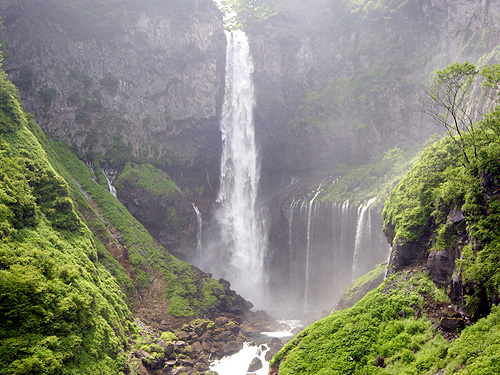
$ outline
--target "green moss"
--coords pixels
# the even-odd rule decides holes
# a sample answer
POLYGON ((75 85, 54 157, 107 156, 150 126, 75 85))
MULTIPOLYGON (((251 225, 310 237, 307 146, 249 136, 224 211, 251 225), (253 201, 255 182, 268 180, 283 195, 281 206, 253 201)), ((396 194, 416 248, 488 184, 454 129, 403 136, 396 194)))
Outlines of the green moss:
POLYGON ((454 167, 459 162, 460 149, 451 139, 446 138, 428 147, 422 154, 419 160, 391 192, 383 210, 385 225, 391 225, 395 227, 395 238, 400 238, 410 241, 417 239, 422 233, 432 215, 442 221, 444 218, 435 209, 445 210, 461 190, 460 175, 455 175, 454 167), (447 174, 457 178, 450 187, 450 181, 446 179, 447 174), (446 191, 453 191, 453 196, 447 196, 446 191), (440 192, 438 196, 434 194, 440 192))
POLYGON ((161 197, 172 195, 176 190, 176 184, 169 178, 167 174, 157 169, 150 164, 137 164, 128 162, 116 182, 117 189, 122 189, 126 184, 139 186, 154 194, 155 194, 161 197))
POLYGON ((349 309, 337 311, 308 327, 287 344, 272 360, 272 364, 280 363, 279 375, 300 374, 387 374, 423 374, 431 371, 436 367, 436 363, 446 356, 447 341, 435 331, 430 321, 422 317, 415 320, 413 316, 414 308, 423 305, 423 296, 432 294, 434 285, 425 275, 417 273, 412 274, 402 273, 387 280, 375 290, 370 292, 360 301, 349 309), (385 368, 376 366, 376 356, 384 358, 385 368))
MULTIPOLYGON (((158 297, 165 298, 165 303, 169 303, 169 312, 176 316, 193 316, 215 302, 223 289, 219 282, 210 278, 192 266, 173 257, 151 237, 144 227, 131 215, 121 203, 108 192, 107 186, 101 185, 92 180, 93 174, 91 170, 66 148, 60 144, 54 142, 52 146, 69 171, 71 175, 90 196, 100 209, 104 219, 121 233, 121 241, 126 248, 129 262, 133 267, 136 287, 146 290, 150 290, 152 277, 164 278, 167 283, 166 295, 158 297), (167 301, 177 295, 174 305, 167 301)), ((137 184, 142 177, 154 182, 148 186, 158 193, 171 194, 173 187, 159 170, 147 165, 130 165, 121 182, 137 178, 137 184), (147 171, 152 173, 152 179, 147 171), (158 183, 157 177, 161 179, 158 183)), ((129 278, 123 272, 123 268, 116 263, 106 262, 112 267, 112 273, 116 273, 126 283, 121 285, 124 290, 130 290, 129 278)))
POLYGON ((387 262, 385 262, 380 264, 373 270, 355 280, 344 293, 340 299, 337 305, 337 309, 343 309, 351 307, 361 299, 365 295, 371 290, 375 288, 383 282, 387 268, 387 262))
POLYGON ((0 138, 2 157, 0 161, 0 229, 2 233, 0 241, 0 318, 2 325, 0 332, 0 374, 51 374, 60 373, 89 374, 117 373, 123 364, 116 361, 125 347, 130 313, 123 294, 113 278, 97 260, 97 250, 92 235, 75 210, 69 185, 55 170, 42 147, 28 127, 35 128, 32 118, 23 113, 17 97, 2 71, 0 75, 0 93, 8 93, 8 100, 0 107, 0 119, 4 121, 0 138))

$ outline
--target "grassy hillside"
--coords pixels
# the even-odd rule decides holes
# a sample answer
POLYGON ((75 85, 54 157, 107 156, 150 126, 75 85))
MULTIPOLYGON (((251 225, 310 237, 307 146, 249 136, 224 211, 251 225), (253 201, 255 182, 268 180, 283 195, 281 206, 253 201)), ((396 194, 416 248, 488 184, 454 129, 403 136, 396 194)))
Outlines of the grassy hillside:
POLYGON ((108 374, 117 373, 124 361, 123 354, 131 324, 131 314, 122 291, 112 276, 98 260, 98 248, 88 227, 76 211, 67 182, 57 173, 47 158, 45 152, 29 128, 35 126, 31 118, 23 112, 15 87, 7 80, 4 72, 0 72, 0 274, 0 374, 108 374))

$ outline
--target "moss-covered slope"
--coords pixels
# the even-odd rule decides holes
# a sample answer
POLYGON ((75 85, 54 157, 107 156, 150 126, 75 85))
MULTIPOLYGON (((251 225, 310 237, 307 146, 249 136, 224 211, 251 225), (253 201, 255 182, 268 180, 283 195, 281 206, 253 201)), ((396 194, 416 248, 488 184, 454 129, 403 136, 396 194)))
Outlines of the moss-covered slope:
POLYGON ((138 223, 122 204, 108 192, 103 173, 97 164, 91 170, 63 145, 49 141, 31 117, 24 112, 15 87, 0 69, 0 370, 0 374, 122 374, 130 350, 134 348, 131 334, 137 331, 131 317, 138 317, 154 328, 161 325, 165 329, 179 328, 184 323, 200 316, 214 318, 222 314, 243 314, 252 306, 231 290, 198 269, 173 257, 138 223))
POLYGON ((126 347, 131 315, 122 291, 112 276, 98 260, 98 248, 90 231, 76 211, 67 182, 54 170, 41 146, 28 127, 36 126, 22 110, 15 87, 7 80, 4 72, 0 71, 0 287, 0 374, 108 374, 117 373, 124 361, 123 352, 126 347))

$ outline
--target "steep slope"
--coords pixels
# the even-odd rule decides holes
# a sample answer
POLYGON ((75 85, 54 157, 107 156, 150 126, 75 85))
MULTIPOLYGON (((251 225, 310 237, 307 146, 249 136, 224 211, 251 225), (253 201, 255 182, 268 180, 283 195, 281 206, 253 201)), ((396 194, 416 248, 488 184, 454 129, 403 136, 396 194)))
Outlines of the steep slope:
POLYGON ((131 324, 131 314, 122 291, 111 275, 97 260, 100 249, 82 218, 77 215, 67 182, 53 169, 44 151, 28 127, 34 126, 32 118, 23 113, 15 87, 7 80, 4 72, 0 70, 0 135, 1 139, 0 220, 1 235, 0 254, 0 314, 2 322, 0 333, 1 374, 84 373, 104 374, 117 373, 124 361, 124 353, 131 324))
MULTIPOLYGON (((201 370, 208 369, 208 354, 222 356, 242 346, 243 340, 254 333, 248 322, 252 305, 230 289, 229 282, 215 280, 198 269, 173 257, 149 235, 118 200, 110 194, 103 172, 96 165, 92 170, 60 143, 49 142, 31 116, 22 109, 16 89, 1 70, 0 75, 0 244, 0 317, 3 323, 0 333, 1 374, 119 374, 131 367, 142 373, 155 373, 159 366, 167 371, 182 364, 181 358, 201 370), (220 338, 222 334, 235 340, 229 348, 220 338), (177 336, 196 346, 195 351, 184 342, 174 346, 177 336), (201 347, 200 336, 205 333, 208 346, 201 347), (162 331, 175 331, 169 335, 161 336, 162 331), (101 177, 102 186, 97 181, 96 174, 101 177), (189 325, 195 318, 205 318, 189 325), (138 325, 132 322, 133 317, 137 319, 138 325)), ((265 320, 253 319, 254 323, 266 324, 265 320)))
MULTIPOLYGON (((111 1, 11 0, 0 2, 3 26, 2 38, 6 55, 5 68, 11 80, 18 86, 24 104, 44 131, 63 141, 86 162, 100 164, 112 184, 128 161, 152 164, 168 173, 184 194, 168 202, 168 207, 181 212, 194 200, 205 215, 210 205, 204 202, 215 198, 219 175, 220 135, 218 124, 223 93, 225 56, 225 39, 222 26, 222 17, 212 1, 149 0, 139 3, 128 0, 111 1)), ((156 239, 186 259, 197 245, 189 231, 178 231, 167 241, 165 233, 159 233, 156 239)), ((159 214, 147 207, 148 215, 137 216, 150 232, 156 235, 161 222, 154 222, 159 214)), ((193 227, 196 223, 196 213, 192 210, 183 217, 193 227)), ((127 205, 129 195, 122 195, 127 205)), ((129 191, 132 195, 145 193, 129 191)))
MULTIPOLYGON (((386 234, 392 245, 388 274, 392 275, 378 288, 367 295, 352 308, 336 312, 307 329, 283 349, 274 360, 280 374, 338 373, 409 374, 494 374, 499 370, 496 358, 499 310, 497 306, 500 287, 498 280, 499 255, 498 232, 500 227, 498 220, 500 156, 499 140, 500 118, 497 107, 469 132, 442 139, 426 149, 415 165, 390 194, 383 212, 386 234), (411 324, 421 324, 419 328, 407 326, 408 313, 411 324), (391 297, 401 303, 395 309, 391 297), (310 359, 305 353, 315 353, 310 359)), ((498 65, 483 71, 484 76, 494 72, 491 76, 497 83, 498 65)))

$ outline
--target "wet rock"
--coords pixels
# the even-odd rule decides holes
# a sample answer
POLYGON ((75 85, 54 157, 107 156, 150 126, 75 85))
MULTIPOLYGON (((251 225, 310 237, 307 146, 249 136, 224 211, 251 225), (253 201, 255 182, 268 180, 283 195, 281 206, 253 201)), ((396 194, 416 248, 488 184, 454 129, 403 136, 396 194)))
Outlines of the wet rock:
POLYGON ((375 366, 383 368, 385 368, 385 357, 384 357, 377 355, 375 359, 375 366))
POLYGON ((202 344, 203 350, 207 352, 209 352, 212 347, 211 343, 207 341, 204 341, 202 344))
POLYGON ((221 356, 225 356, 234 354, 241 350, 243 348, 243 344, 236 341, 233 341, 229 342, 220 350, 221 356))
POLYGON ((184 366, 190 367, 194 367, 194 366, 196 362, 195 360, 189 359, 180 359, 181 364, 184 366))
POLYGON ((391 275, 396 272, 403 269, 408 266, 426 260, 426 244, 428 235, 424 235, 417 241, 411 241, 409 242, 400 238, 396 238, 393 243, 387 272, 387 275, 391 275))
POLYGON ((226 317, 218 317, 215 322, 215 326, 218 327, 222 327, 226 325, 226 324, 230 322, 230 319, 226 317))
POLYGON ((465 328, 465 321, 463 318, 459 317, 442 317, 439 324, 439 327, 444 330, 451 331, 460 330, 464 328, 465 328))
POLYGON ((140 349, 135 352, 135 356, 140 359, 143 364, 144 365, 149 368, 155 370, 163 368, 165 363, 165 359, 163 358, 157 358, 152 355, 152 354, 141 349, 140 349))
POLYGON ((190 375, 195 374, 195 370, 192 368, 183 366, 174 369, 171 371, 171 375, 190 375))
POLYGON ((177 351, 181 349, 186 347, 187 346, 186 342, 182 341, 177 341, 173 343, 174 347, 175 347, 175 351, 177 351))
POLYGON ((164 347, 166 357, 169 358, 171 357, 175 350, 175 348, 174 344, 170 343, 164 347))
POLYGON ((176 335, 180 341, 185 341, 189 339, 190 337, 189 333, 182 331, 180 332, 176 335))
POLYGON ((197 341, 190 345, 192 346, 193 351, 199 353, 204 351, 204 349, 201 343, 197 341))
POLYGON ((268 362, 283 346, 283 344, 281 340, 277 338, 273 338, 269 344, 268 345, 269 349, 266 353, 265 356, 265 358, 268 362))
POLYGON ((247 372, 253 372, 258 370, 262 368, 263 366, 262 362, 258 357, 254 357, 256 358, 253 358, 247 370, 247 372))
POLYGON ((256 328, 248 324, 245 323, 241 325, 241 332, 244 336, 249 338, 258 336, 260 333, 260 331, 256 328))
POLYGON ((429 255, 426 266, 427 270, 431 276, 433 281, 437 284, 443 286, 449 284, 454 270, 455 258, 454 256, 450 256, 450 250, 432 250, 429 255))

